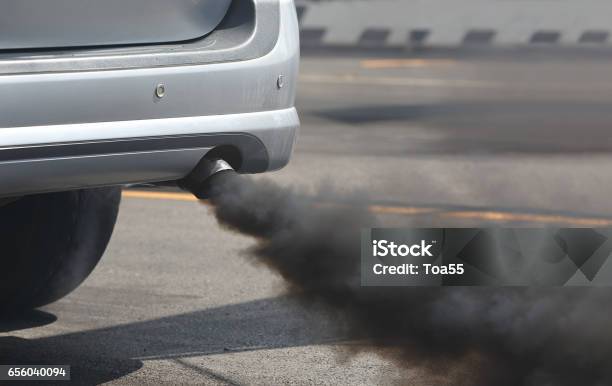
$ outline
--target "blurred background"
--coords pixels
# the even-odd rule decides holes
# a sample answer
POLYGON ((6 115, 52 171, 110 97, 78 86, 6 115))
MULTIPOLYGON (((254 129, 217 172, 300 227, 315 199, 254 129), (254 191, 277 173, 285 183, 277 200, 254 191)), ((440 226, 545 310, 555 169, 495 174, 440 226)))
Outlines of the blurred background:
POLYGON ((299 1, 297 5, 301 26, 303 57, 297 104, 304 124, 293 163, 277 178, 298 183, 310 183, 330 174, 339 185, 364 188, 374 200, 408 207, 433 208, 454 213, 428 213, 417 220, 429 223, 453 221, 541 221, 572 220, 572 216, 585 225, 597 223, 612 212, 608 198, 612 181, 609 177, 612 117, 609 106, 612 94, 612 52, 609 16, 612 6, 604 1, 533 0, 529 1, 484 0, 381 0, 375 1, 341 0, 333 1, 299 1))

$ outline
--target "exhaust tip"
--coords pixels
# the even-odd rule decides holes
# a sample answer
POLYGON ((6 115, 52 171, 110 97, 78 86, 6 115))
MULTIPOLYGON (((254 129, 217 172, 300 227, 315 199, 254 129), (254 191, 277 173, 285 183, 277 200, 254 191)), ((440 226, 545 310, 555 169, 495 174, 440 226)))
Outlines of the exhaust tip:
POLYGON ((220 194, 220 189, 218 189, 227 179, 234 178, 237 174, 229 163, 222 159, 213 159, 203 158, 193 170, 184 178, 178 182, 179 187, 194 194, 199 199, 207 199, 212 198, 220 194))

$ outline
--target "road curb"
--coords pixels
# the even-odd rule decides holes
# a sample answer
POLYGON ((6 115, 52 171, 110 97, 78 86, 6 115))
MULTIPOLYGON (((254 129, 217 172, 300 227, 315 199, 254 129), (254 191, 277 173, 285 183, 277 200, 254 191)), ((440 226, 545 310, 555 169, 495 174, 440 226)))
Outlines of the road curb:
POLYGON ((612 3, 599 0, 586 0, 579 2, 568 0, 539 0, 510 2, 487 0, 463 0, 459 6, 455 0, 418 0, 338 1, 316 2, 302 0, 296 2, 303 48, 346 47, 366 49, 437 47, 516 47, 584 46, 611 47, 612 23, 608 17, 612 12, 612 3))

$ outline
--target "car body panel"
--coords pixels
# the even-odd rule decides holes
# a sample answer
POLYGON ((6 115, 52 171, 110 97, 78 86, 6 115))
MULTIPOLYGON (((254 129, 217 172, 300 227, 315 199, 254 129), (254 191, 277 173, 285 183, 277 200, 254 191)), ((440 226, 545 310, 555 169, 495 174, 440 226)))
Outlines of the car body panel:
POLYGON ((140 45, 127 47, 85 48, 69 50, 0 51, 0 75, 107 70, 192 65, 246 60, 258 58, 270 52, 274 46, 279 35, 280 19, 279 0, 233 0, 225 17, 216 29, 201 39, 173 44, 140 45))
POLYGON ((237 171, 247 173, 278 169, 288 163, 300 121, 294 107, 299 58, 299 36, 295 8, 291 0, 261 0, 267 6, 276 5, 278 11, 277 30, 271 49, 258 57, 224 62, 159 66, 98 71, 76 71, 10 74, 0 75, 0 159, 1 196, 6 196, 104 185, 175 180, 184 177, 210 149, 219 146, 232 146, 241 152, 243 161, 237 171), (156 87, 161 84, 165 86, 165 95, 161 98, 156 95, 156 87))
POLYGON ((222 20, 232 0, 33 0, 0 0, 0 49, 20 49, 93 46, 160 43, 180 41, 199 38, 211 32, 222 20))

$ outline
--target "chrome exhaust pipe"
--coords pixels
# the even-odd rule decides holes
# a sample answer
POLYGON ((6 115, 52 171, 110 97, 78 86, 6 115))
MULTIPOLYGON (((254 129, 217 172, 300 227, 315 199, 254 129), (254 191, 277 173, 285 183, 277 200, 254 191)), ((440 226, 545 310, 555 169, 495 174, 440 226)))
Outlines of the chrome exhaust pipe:
POLYGON ((178 182, 179 187, 192 193, 199 199, 208 199, 220 193, 219 190, 214 188, 230 178, 234 178, 237 174, 229 163, 222 159, 211 159, 203 158, 193 170, 184 178, 178 182))

